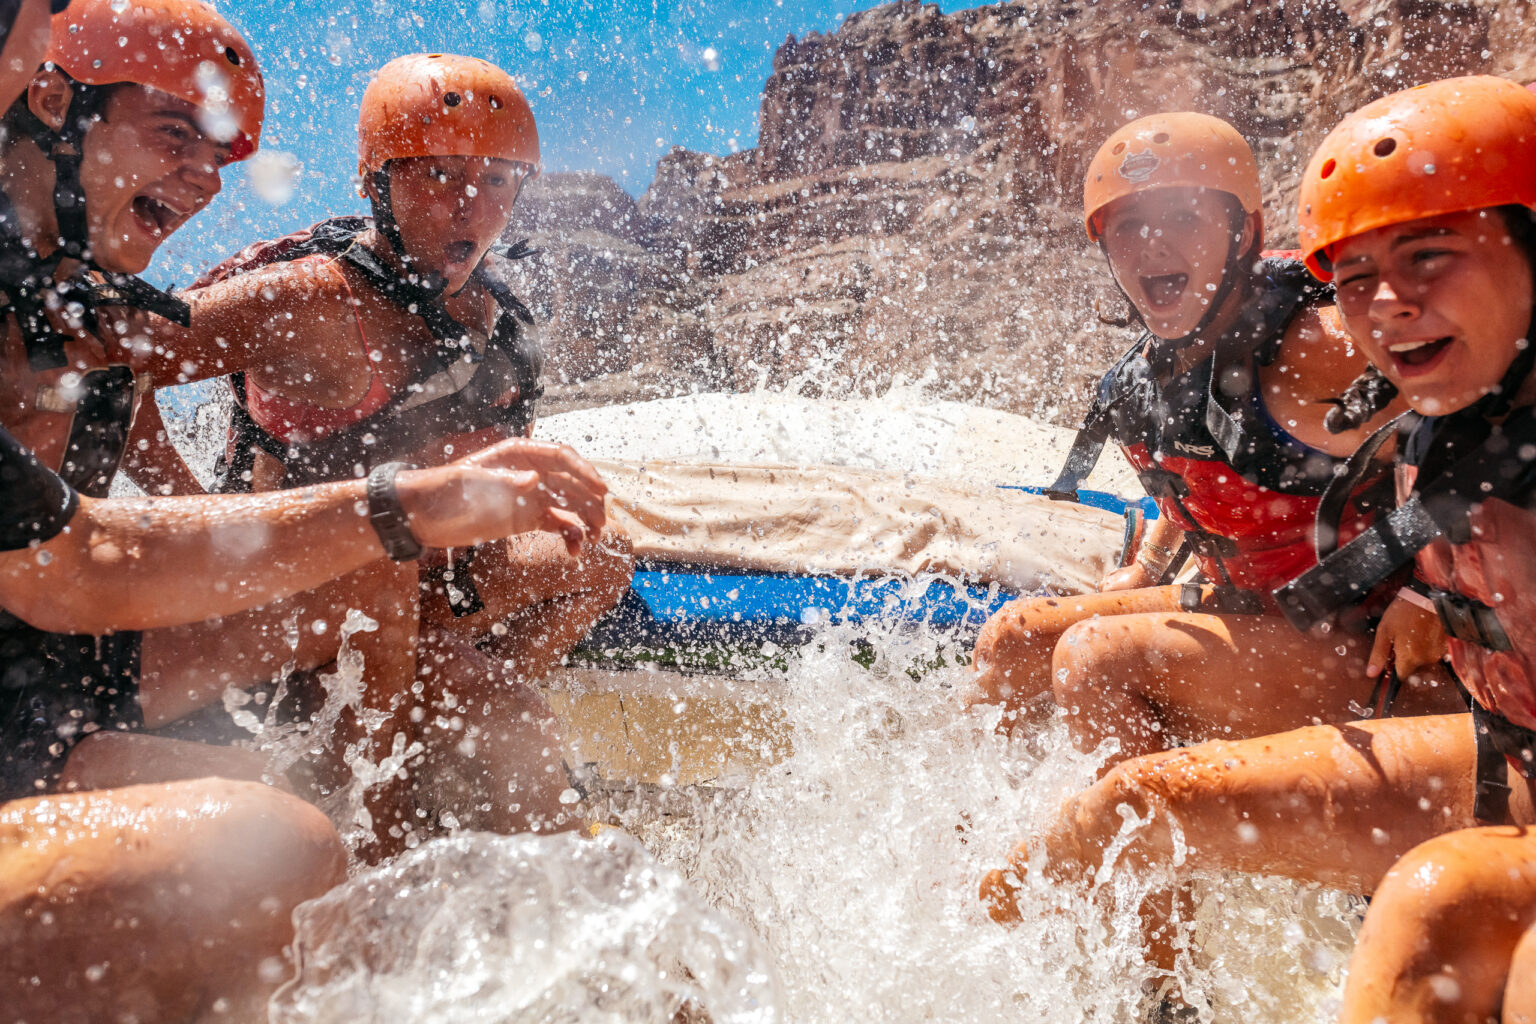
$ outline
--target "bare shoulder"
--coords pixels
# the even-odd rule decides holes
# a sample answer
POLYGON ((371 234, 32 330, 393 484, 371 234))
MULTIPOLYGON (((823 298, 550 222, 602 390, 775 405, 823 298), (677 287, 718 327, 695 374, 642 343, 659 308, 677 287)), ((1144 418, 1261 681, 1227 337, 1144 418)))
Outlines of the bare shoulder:
POLYGON ((1275 363, 1292 383, 1298 395, 1307 398, 1331 397, 1339 394, 1367 368, 1368 362, 1363 352, 1346 331, 1336 308, 1332 304, 1306 306, 1288 323, 1275 363))
POLYGON ((350 294, 346 278, 330 259, 307 258, 286 262, 281 262, 236 274, 184 294, 195 315, 218 316, 265 317, 293 309, 302 309, 310 313, 331 304, 338 309, 345 309, 350 294))

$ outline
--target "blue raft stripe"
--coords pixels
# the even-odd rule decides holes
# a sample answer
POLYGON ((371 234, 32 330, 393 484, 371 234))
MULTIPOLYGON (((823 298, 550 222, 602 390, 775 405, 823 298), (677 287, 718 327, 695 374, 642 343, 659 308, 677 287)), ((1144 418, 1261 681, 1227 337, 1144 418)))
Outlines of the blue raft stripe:
MULTIPOLYGON (((1126 508, 1132 506, 1140 506, 1144 519, 1151 520, 1159 517, 1159 510, 1154 500, 1150 496, 1134 500, 1127 500, 1111 493, 1086 489, 1078 491, 1079 503, 1123 515, 1126 508)), ((1034 494, 1045 494, 1045 488, 1037 486, 1023 485, 997 485, 999 489, 1011 490, 1034 494)))
MULTIPOLYGON (((794 574, 746 574, 727 569, 711 570, 701 566, 641 564, 634 575, 631 590, 657 624, 776 625, 795 626, 901 620, 928 622, 937 627, 980 627, 990 615, 1019 595, 1006 590, 960 587, 935 577, 921 582, 898 579, 854 579, 837 576, 794 574)), ((1146 519, 1158 518, 1158 508, 1149 496, 1132 502, 1105 491, 1081 490, 1079 503, 1123 515, 1128 506, 1140 506, 1146 519)), ((1022 485, 998 485, 1003 489, 1042 495, 1044 488, 1022 485)))
POLYGON ((644 603, 654 619, 661 622, 780 623, 803 625, 900 620, 929 622, 938 627, 980 626, 986 618, 1017 595, 1010 592, 955 586, 938 578, 920 582, 886 579, 875 580, 805 575, 744 575, 648 570, 636 571, 631 588, 644 603))

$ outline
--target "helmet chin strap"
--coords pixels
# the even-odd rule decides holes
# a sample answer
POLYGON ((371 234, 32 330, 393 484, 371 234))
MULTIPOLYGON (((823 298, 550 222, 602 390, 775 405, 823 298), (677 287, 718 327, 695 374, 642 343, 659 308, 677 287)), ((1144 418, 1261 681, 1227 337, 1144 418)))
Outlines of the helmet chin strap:
MULTIPOLYGON (((1247 224, 1247 213, 1234 202, 1232 206, 1228 248, 1220 281, 1201 318, 1189 332, 1176 338, 1163 338, 1154 334, 1158 348, 1170 354, 1183 350, 1198 341, 1219 315, 1223 306, 1241 280, 1246 278, 1244 263, 1252 247, 1243 248, 1243 234, 1247 224)), ((1128 293, 1107 254, 1107 247, 1101 238, 1099 244, 1106 257, 1111 274, 1122 293, 1130 301, 1128 293)))
POLYGON ((414 260, 407 252, 393 209, 389 169, 387 165, 373 173, 371 179, 374 189, 371 197, 374 222, 387 241, 405 269, 409 280, 432 293, 440 295, 446 287, 447 282, 440 275, 433 273, 415 273, 410 269, 414 260))
MULTIPOLYGON (((413 260, 406 251, 401 233, 393 209, 390 175, 387 164, 384 168, 372 173, 371 180, 374 187, 371 199, 374 222, 408 272, 413 260)), ((446 290, 447 282, 442 276, 434 273, 410 274, 424 289, 441 294, 446 290)), ((484 266, 484 255, 481 261, 453 296, 457 295, 481 274, 484 266)), ((511 201, 515 204, 528 180, 526 176, 518 184, 518 190, 511 201)), ((495 252, 499 247, 494 245, 487 252, 495 252)))
POLYGON ((20 236, 19 219, 9 198, 0 193, 0 283, 9 296, 23 333, 30 367, 39 372, 67 365, 63 347, 68 340, 54 331, 46 316, 47 293, 59 295, 66 291, 84 306, 93 325, 96 305, 122 305, 142 309, 183 326, 190 326, 191 314, 188 304, 133 275, 106 269, 96 263, 90 250, 86 200, 81 174, 85 136, 102 111, 108 94, 105 89, 70 80, 71 98, 60 129, 55 130, 38 118, 24 102, 19 103, 15 120, 28 135, 54 167, 55 178, 52 196, 56 219, 57 247, 45 258, 20 236), (104 278, 109 291, 52 281, 63 260, 72 258, 104 278))

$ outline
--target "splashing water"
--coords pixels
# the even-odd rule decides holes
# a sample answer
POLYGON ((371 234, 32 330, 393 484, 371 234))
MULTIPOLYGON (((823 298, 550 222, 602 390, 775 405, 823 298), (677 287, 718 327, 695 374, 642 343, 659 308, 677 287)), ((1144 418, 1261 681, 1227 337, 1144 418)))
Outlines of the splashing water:
POLYGON ((609 1022, 616 1024, 701 1020, 724 1024, 772 1024, 782 1019, 777 977, 761 941, 748 930, 706 905, 677 873, 660 864, 634 839, 609 831, 598 838, 466 835, 427 844, 303 906, 296 912, 298 977, 272 998, 273 1024, 343 1021, 480 1022, 498 1021, 609 1022))
MULTIPOLYGON (((955 695, 964 678, 956 636, 927 626, 878 628, 824 627, 813 643, 793 653, 776 685, 794 754, 754 777, 732 779, 736 788, 672 787, 621 808, 617 819, 670 869, 653 862, 629 839, 459 837, 422 846, 381 871, 362 876, 300 913, 301 977, 274 1005, 273 1021, 400 1019, 441 1021, 666 1020, 690 997, 715 1020, 864 1021, 916 1022, 1027 1019, 1063 1023, 1141 1021, 1148 1008, 1137 908, 1162 882, 1104 871, 1097 903, 1037 881, 1020 896, 1024 924, 1006 929, 988 922, 976 897, 979 878, 1069 794, 1091 782, 1100 759, 1076 753, 1059 721, 1028 737, 1005 739, 995 734, 996 713, 963 713, 955 695), (848 656, 855 642, 866 652, 862 666, 848 656)), ((1331 891, 1270 879, 1230 876, 1197 878, 1174 981, 1210 1021, 1330 1021, 1359 917, 1358 901, 1331 891)), ((1124 837, 1143 823, 1128 814, 1124 837)))
MULTIPOLYGON (((954 661, 956 637, 938 631, 834 627, 791 658, 781 697, 794 754, 731 795, 699 800, 686 822, 649 820, 643 807, 625 816, 625 824, 691 879, 713 904, 750 924, 766 940, 784 979, 789 1020, 804 1022, 1026 1019, 1063 1022, 1140 1020, 1147 1010, 1137 907, 1161 882, 1109 871, 1096 910, 1086 900, 1038 882, 1020 897, 1025 923, 1009 930, 988 922, 976 897, 979 879, 1067 795, 1091 782, 1100 760, 1076 753, 1059 721, 1032 736, 1007 741, 994 733, 996 714, 964 713, 955 695, 966 670, 931 666, 954 661), (848 660, 848 644, 874 644, 874 662, 867 670, 848 660)), ((1212 1007, 1217 1021, 1331 1021, 1359 914, 1358 901, 1334 892, 1273 879, 1233 876, 1198 879, 1176 980, 1194 1002, 1212 1007)))

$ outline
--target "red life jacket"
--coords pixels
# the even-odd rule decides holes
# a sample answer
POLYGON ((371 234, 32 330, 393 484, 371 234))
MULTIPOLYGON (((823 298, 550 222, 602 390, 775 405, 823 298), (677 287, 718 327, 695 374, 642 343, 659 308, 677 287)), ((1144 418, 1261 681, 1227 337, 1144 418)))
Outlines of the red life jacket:
MULTIPOLYGON (((472 345, 470 332, 442 308, 439 288, 401 278, 355 240, 371 223, 363 217, 337 217, 275 240, 256 243, 215 267, 193 284, 195 289, 269 265, 320 255, 344 261, 377 291, 421 318, 438 342, 437 352, 419 379, 381 403, 373 388, 360 407, 334 414, 320 409, 305 417, 293 402, 281 410, 268 398, 265 411, 279 413, 262 424, 252 417, 244 373, 230 375, 235 399, 226 451, 219 461, 215 491, 249 491, 256 450, 264 451, 285 465, 285 488, 365 474, 375 465, 401 458, 446 435, 496 427, 508 436, 525 433, 532 425, 542 388, 543 357, 531 332, 532 316, 526 306, 482 267, 474 272, 502 311, 482 350, 472 345), (288 431, 286 422, 324 423, 322 432, 288 431), (497 406, 496 399, 515 388, 518 398, 508 406, 497 406), (470 364, 474 373, 466 375, 459 364, 470 364)), ((533 253, 522 245, 492 249, 499 256, 513 260, 533 253)))
POLYGON ((1469 631, 1447 638, 1452 666, 1478 704, 1524 728, 1536 730, 1536 509, 1519 507, 1495 498, 1474 504, 1467 514, 1468 539, 1456 545, 1442 537, 1419 551, 1416 557, 1416 574, 1438 592, 1461 599, 1462 614, 1475 610, 1485 634, 1497 622, 1497 634, 1479 639, 1469 631))
MULTIPOLYGON (((1263 261, 1260 286, 1233 327, 1215 344, 1213 356, 1178 376, 1170 375, 1153 338, 1146 334, 1104 377, 1082 433, 1053 492, 1071 492, 1092 467, 1082 450, 1095 440, 1116 439, 1161 513, 1186 532, 1203 575, 1209 580, 1256 594, 1253 610, 1276 608, 1270 592, 1316 564, 1312 530, 1322 495, 1344 461, 1304 445, 1285 433, 1266 412, 1258 392, 1258 367, 1273 360, 1289 323, 1300 309, 1327 297, 1296 260, 1272 257, 1263 261)), ((1345 510, 1341 530, 1346 539, 1360 531, 1390 498, 1390 477, 1385 466, 1362 482, 1345 510)))

